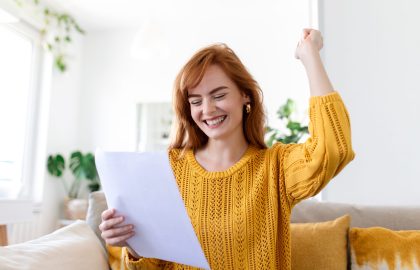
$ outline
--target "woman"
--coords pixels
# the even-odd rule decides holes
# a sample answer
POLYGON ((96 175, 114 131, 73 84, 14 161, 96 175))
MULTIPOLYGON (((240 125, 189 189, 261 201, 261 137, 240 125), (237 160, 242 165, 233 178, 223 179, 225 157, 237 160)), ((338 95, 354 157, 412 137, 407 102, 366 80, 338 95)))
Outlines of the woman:
MULTIPOLYGON (((303 36, 296 49, 295 57, 301 60, 306 70, 310 84, 310 137, 305 143, 285 145, 280 142, 267 149, 264 142, 264 115, 260 88, 231 49, 222 44, 210 46, 196 53, 180 72, 175 83, 173 100, 177 123, 175 136, 169 150, 171 165, 188 213, 211 269, 291 269, 290 233, 289 228, 291 210, 295 204, 318 193, 355 156, 351 146, 350 123, 346 109, 338 93, 334 91, 318 54, 323 45, 320 31, 304 28, 303 36)), ((192 267, 154 259, 140 257, 124 242, 133 235, 135 230, 132 225, 124 225, 124 217, 115 215, 115 209, 109 209, 103 212, 100 228, 110 251, 110 263, 114 269, 193 269, 192 267)))

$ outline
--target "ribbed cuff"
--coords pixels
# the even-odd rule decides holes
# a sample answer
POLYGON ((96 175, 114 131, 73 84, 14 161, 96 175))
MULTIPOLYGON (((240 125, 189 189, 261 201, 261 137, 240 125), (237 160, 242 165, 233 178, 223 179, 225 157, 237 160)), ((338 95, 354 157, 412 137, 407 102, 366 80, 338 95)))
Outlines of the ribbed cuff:
POLYGON ((123 250, 123 254, 125 265, 129 266, 129 269, 159 269, 163 268, 166 264, 168 262, 159 259, 153 258, 149 258, 141 257, 138 259, 133 258, 126 247, 124 247, 123 250))
POLYGON ((320 105, 332 102, 340 101, 342 102, 341 96, 340 96, 338 92, 334 91, 325 95, 319 96, 312 96, 310 99, 310 106, 316 105, 320 105))

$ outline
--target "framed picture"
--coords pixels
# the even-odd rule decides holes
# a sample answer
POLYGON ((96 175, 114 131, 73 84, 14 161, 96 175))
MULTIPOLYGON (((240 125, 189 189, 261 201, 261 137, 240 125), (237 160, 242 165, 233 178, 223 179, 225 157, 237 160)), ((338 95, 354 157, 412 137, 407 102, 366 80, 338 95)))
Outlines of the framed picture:
POLYGON ((171 102, 160 102, 158 103, 141 103, 137 104, 137 151, 157 151, 166 150, 169 145, 169 139, 173 116, 171 102))

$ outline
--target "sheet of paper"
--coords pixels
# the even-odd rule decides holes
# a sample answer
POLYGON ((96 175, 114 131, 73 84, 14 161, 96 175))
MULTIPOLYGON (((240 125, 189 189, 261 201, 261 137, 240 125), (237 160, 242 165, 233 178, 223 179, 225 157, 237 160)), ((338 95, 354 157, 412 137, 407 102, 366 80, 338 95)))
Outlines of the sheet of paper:
POLYGON ((210 269, 187 213, 166 152, 147 153, 129 152, 105 152, 97 149, 95 156, 96 165, 109 208, 115 208, 119 214, 125 215, 126 223, 135 225, 135 235, 126 242, 141 256, 161 259, 206 269, 210 269))

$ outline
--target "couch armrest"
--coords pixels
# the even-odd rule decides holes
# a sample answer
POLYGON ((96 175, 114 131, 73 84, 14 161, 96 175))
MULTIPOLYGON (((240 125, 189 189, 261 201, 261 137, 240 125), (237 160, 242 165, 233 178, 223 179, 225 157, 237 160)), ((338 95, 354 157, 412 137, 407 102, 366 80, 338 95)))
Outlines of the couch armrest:
POLYGON ((87 224, 89 225, 101 242, 101 243, 105 248, 105 243, 103 239, 101 237, 101 233, 99 229, 99 226, 101 222, 101 213, 108 208, 107 205, 106 199, 104 194, 103 191, 98 191, 90 193, 89 198, 89 205, 87 214, 86 219, 87 224))

